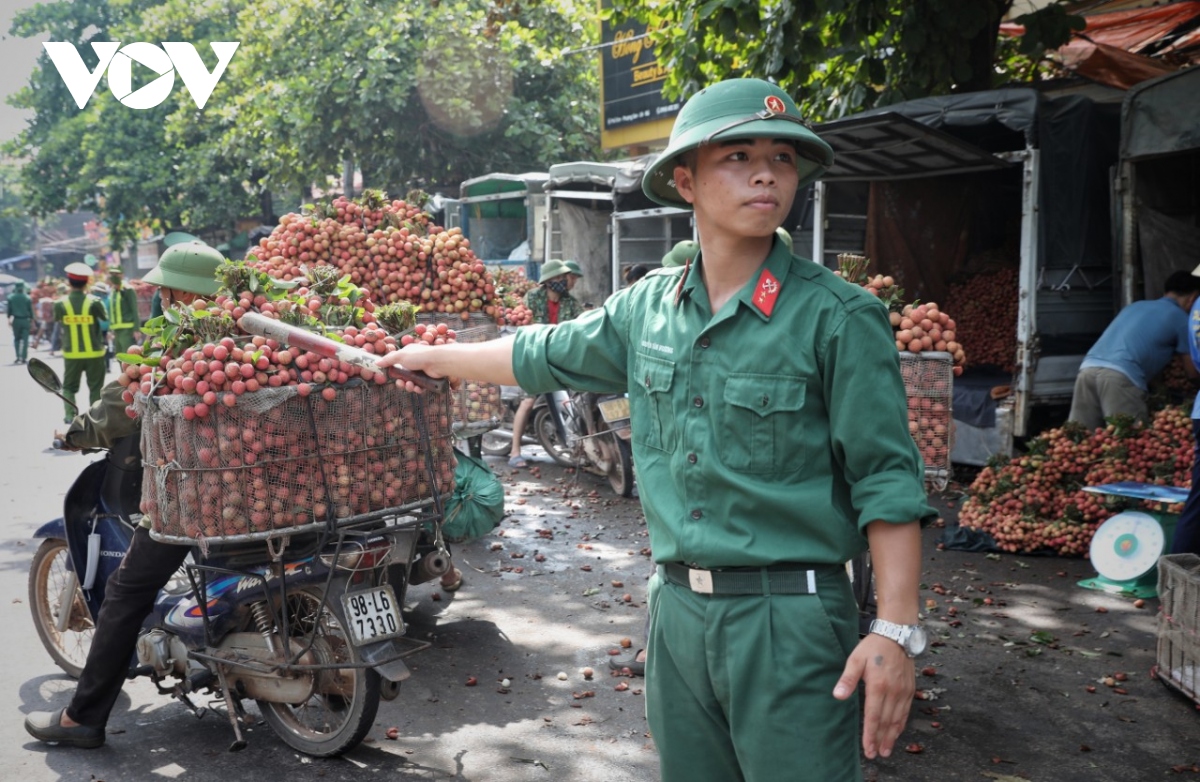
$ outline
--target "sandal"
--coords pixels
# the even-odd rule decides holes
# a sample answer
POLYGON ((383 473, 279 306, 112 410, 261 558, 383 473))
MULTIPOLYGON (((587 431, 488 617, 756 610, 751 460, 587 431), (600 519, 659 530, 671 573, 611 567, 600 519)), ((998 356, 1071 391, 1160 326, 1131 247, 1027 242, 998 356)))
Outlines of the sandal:
POLYGON ((443 591, 451 593, 458 591, 463 583, 463 576, 460 570, 452 566, 451 572, 454 576, 454 580, 447 584, 445 582, 441 582, 440 586, 443 591))
POLYGON ((508 466, 512 468, 525 468, 528 466, 526 460, 520 454, 515 456, 511 456, 508 461, 508 466))
POLYGON ((645 676, 645 662, 637 659, 638 656, 644 653, 644 649, 638 649, 627 654, 612 656, 609 659, 609 667, 613 670, 619 672, 625 669, 629 669, 630 673, 635 676, 645 676))

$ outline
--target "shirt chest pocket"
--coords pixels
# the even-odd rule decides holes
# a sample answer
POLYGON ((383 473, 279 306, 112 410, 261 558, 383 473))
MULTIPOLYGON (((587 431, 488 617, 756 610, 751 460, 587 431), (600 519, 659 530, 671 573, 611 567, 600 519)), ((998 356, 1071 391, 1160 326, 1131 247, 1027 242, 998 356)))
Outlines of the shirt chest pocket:
POLYGON ((635 359, 634 374, 630 385, 632 436, 636 444, 663 451, 674 451, 676 439, 676 425, 673 401, 671 394, 676 370, 674 362, 659 358, 638 354, 635 359))
POLYGON ((803 378, 795 376, 742 373, 732 373, 725 381, 724 404, 721 414, 721 438, 717 452, 726 466, 735 471, 758 474, 791 473, 802 468, 805 460, 804 447, 803 414, 806 386, 803 378))

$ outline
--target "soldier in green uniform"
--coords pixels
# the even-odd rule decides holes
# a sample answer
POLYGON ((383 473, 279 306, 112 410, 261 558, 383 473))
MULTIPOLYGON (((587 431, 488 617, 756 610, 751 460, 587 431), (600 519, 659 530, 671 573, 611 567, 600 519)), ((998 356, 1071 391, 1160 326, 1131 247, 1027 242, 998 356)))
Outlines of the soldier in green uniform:
POLYGON ((136 344, 138 331, 140 327, 137 296, 134 290, 123 285, 123 272, 119 269, 111 269, 108 276, 111 287, 109 302, 109 328, 112 335, 112 346, 115 354, 126 353, 131 346, 136 344))
POLYGON ((650 585, 651 622, 646 667, 647 713, 665 781, 854 782, 862 779, 858 747, 870 758, 890 755, 908 717, 916 682, 912 656, 923 651, 925 636, 918 622, 919 522, 934 516, 924 494, 922 462, 907 428, 905 395, 887 312, 877 300, 815 263, 794 256, 777 234, 798 190, 832 165, 832 149, 808 130, 790 97, 769 82, 746 79, 716 83, 693 96, 679 113, 667 150, 649 167, 642 188, 658 204, 693 208, 700 252, 684 266, 657 270, 569 324, 521 328, 512 339, 424 350, 410 347, 379 361, 442 375, 518 384, 533 393, 564 386, 629 394, 635 459, 650 536, 657 572, 650 585), (876 570, 879 618, 859 641, 857 612, 843 564, 869 544, 876 570), (861 727, 856 692, 861 682, 866 696, 861 727))
POLYGON ((105 377, 105 343, 102 327, 107 318, 107 313, 101 301, 85 292, 92 275, 89 267, 81 262, 67 265, 66 270, 70 292, 55 304, 55 321, 59 324, 62 336, 62 353, 64 361, 63 395, 72 401, 66 408, 65 422, 70 423, 78 412, 74 402, 82 377, 86 376, 89 392, 89 406, 99 400, 105 377))
POLYGON ((13 291, 7 296, 7 313, 9 326, 12 328, 16 355, 14 363, 21 364, 26 363, 29 343, 30 329, 33 319, 33 306, 30 297, 26 294, 24 283, 19 282, 14 285, 13 291))

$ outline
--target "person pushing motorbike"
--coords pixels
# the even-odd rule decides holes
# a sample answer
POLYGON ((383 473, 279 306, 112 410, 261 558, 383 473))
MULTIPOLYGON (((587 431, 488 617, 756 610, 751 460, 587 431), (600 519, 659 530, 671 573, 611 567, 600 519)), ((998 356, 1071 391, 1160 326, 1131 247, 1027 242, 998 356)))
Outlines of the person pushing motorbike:
MULTIPOLYGON (((152 609, 156 596, 182 564, 189 550, 187 546, 156 542, 149 535, 150 520, 144 517, 120 566, 107 583, 104 602, 99 613, 89 653, 70 705, 55 712, 34 712, 25 717, 25 729, 35 738, 46 743, 88 748, 103 746, 107 721, 122 688, 143 621, 152 609)), ((145 282, 160 286, 165 306, 190 303, 199 297, 212 297, 217 291, 216 268, 225 260, 220 252, 198 241, 174 245, 163 254, 159 264, 144 277, 145 282)), ((75 417, 63 439, 64 449, 111 448, 119 439, 140 434, 140 420, 127 417, 120 384, 113 382, 103 388, 99 399, 87 411, 75 417)))

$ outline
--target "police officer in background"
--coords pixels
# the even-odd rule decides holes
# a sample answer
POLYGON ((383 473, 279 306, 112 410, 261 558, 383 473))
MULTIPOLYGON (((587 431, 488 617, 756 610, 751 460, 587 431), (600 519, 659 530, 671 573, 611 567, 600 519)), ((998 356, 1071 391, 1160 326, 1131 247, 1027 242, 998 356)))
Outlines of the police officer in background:
POLYGON ((533 394, 568 386, 629 395, 634 458, 644 490, 641 495, 657 569, 649 590, 651 624, 646 657, 647 714, 665 782, 861 782, 860 754, 889 757, 907 720, 915 687, 914 658, 927 644, 918 616, 921 540, 919 523, 936 515, 926 501, 921 460, 907 428, 906 398, 886 307, 822 266, 796 256, 777 234, 800 187, 817 179, 834 162, 831 148, 808 129, 789 95, 763 80, 737 79, 716 83, 690 98, 677 117, 667 149, 647 168, 642 190, 660 205, 693 209, 700 250, 683 265, 655 271, 569 323, 519 328, 513 338, 427 349, 410 346, 379 361, 429 373, 519 385, 533 394), (844 565, 869 544, 875 570, 879 618, 859 641, 857 608, 844 565), (857 690, 864 683, 865 703, 860 724, 857 690))
POLYGON ((106 346, 103 331, 107 313, 102 302, 85 291, 92 276, 91 269, 84 263, 72 263, 65 268, 70 292, 55 303, 54 318, 60 329, 64 362, 63 394, 70 402, 65 407, 65 423, 71 423, 78 411, 74 401, 82 379, 86 376, 89 392, 89 406, 99 400, 104 383, 106 346))
POLYGON ((138 331, 140 327, 137 296, 136 291, 123 285, 123 273, 118 267, 109 271, 108 275, 111 288, 108 307, 109 317, 109 327, 112 337, 112 347, 115 354, 127 353, 129 348, 137 342, 138 331))

